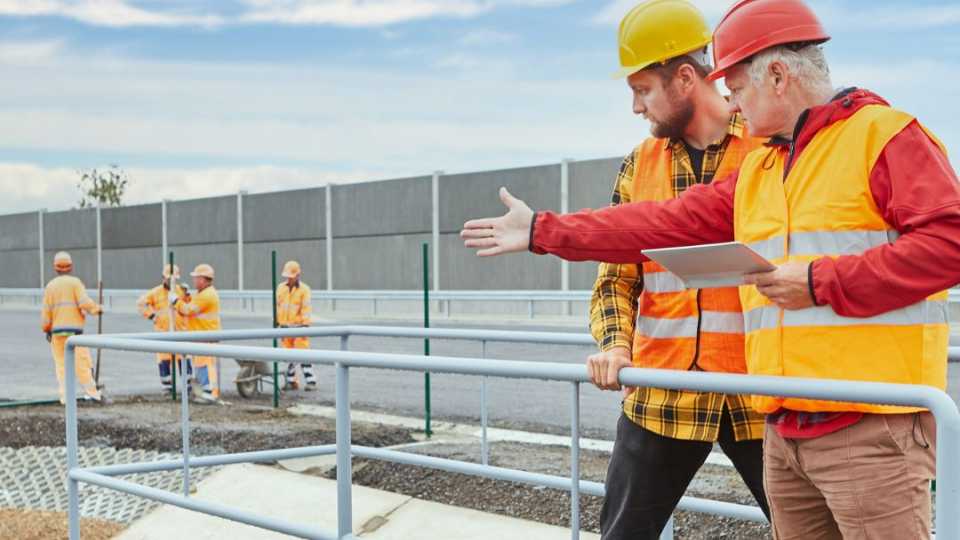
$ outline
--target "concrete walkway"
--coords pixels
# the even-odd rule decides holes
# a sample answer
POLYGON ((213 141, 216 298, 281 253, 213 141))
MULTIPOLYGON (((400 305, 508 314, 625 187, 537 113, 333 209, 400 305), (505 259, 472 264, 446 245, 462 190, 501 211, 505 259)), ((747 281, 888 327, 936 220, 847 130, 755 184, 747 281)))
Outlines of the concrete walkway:
MULTIPOLYGON (((565 528, 419 500, 411 497, 353 485, 353 529, 356 537, 383 540, 422 540, 441 538, 469 540, 519 538, 526 540, 560 540, 570 538, 570 531, 565 528)), ((336 481, 262 466, 245 464, 225 467, 198 484, 195 497, 247 510, 254 513, 315 526, 332 534, 336 532, 336 481)), ((288 538, 284 535, 170 506, 162 506, 134 523, 115 539, 120 540, 165 540, 170 538, 252 540, 288 538)), ((597 534, 582 533, 581 538, 587 540, 599 539, 597 534)))

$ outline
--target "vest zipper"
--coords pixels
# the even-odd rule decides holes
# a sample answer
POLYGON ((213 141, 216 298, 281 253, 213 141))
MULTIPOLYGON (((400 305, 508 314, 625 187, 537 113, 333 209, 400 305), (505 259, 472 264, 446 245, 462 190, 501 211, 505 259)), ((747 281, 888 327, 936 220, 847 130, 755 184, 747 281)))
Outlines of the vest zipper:
POLYGON ((695 348, 695 354, 691 365, 688 369, 688 371, 696 368, 698 363, 701 345, 701 330, 703 318, 703 314, 701 304, 701 297, 702 289, 697 289, 696 295, 697 311, 697 324, 695 348))

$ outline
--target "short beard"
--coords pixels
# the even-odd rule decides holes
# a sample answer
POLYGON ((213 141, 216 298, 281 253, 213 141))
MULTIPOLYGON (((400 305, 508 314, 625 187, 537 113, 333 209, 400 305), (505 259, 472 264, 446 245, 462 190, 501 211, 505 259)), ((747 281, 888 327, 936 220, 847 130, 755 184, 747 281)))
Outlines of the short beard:
POLYGON ((668 90, 668 98, 673 108, 665 117, 662 121, 651 123, 651 132, 654 137, 670 139, 678 139, 682 138, 695 113, 695 107, 691 99, 681 100, 672 90, 668 90))

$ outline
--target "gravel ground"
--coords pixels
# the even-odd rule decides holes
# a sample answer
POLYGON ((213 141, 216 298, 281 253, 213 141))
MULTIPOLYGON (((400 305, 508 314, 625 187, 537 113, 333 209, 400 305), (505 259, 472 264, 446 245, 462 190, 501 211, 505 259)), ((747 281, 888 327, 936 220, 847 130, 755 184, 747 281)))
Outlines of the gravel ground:
MULTIPOLYGON (((557 491, 395 464, 356 459, 354 463, 354 483, 423 499, 563 526, 569 523, 569 496, 557 491)), ((227 406, 191 407, 191 446, 198 455, 333 443, 335 439, 334 421, 318 417, 298 416, 257 404, 240 403, 227 406)), ((129 448, 176 452, 180 449, 179 405, 157 398, 120 401, 109 407, 84 407, 80 412, 80 439, 83 446, 129 448)), ((30 446, 59 446, 63 444, 63 412, 59 405, 16 409, 0 409, 0 446, 19 448, 30 446)), ((569 448, 496 442, 491 448, 492 465, 565 476, 569 474, 569 448)), ((676 539, 769 539, 769 527, 706 515, 681 512, 676 515, 676 539)), ((706 465, 691 486, 689 494, 753 505, 752 499, 732 468, 706 465)), ((367 446, 387 446, 413 442, 413 433, 404 429, 354 422, 353 431, 354 443, 367 446)), ((479 463, 478 441, 454 441, 411 448, 414 452, 479 463)), ((604 481, 609 454, 582 450, 581 473, 585 480, 604 481)), ((597 532, 601 499, 585 495, 581 500, 583 529, 597 532)), ((36 537, 0 534, 0 538, 63 538, 56 534, 36 537)))
MULTIPOLYGON (((191 451, 197 455, 240 452, 335 443, 335 426, 332 420, 315 417, 298 416, 264 406, 241 404, 224 406, 191 406, 191 451)), ((79 437, 82 446, 145 449, 167 452, 179 452, 181 447, 179 404, 158 399, 137 398, 114 403, 108 407, 90 406, 81 408, 79 415, 79 437)), ((27 446, 62 446, 64 442, 64 420, 62 406, 44 406, 18 409, 0 409, 0 446, 19 448, 27 446)), ((356 443, 371 446, 385 446, 413 441, 407 430, 385 426, 353 423, 353 438, 356 443)))
MULTIPOLYGON (((553 490, 397 464, 358 459, 354 461, 354 483, 416 497, 421 499, 562 526, 568 526, 570 517, 569 495, 553 490)), ((770 538, 769 526, 695 513, 677 512, 675 522, 675 538, 689 540, 737 539, 752 540, 770 538)), ((498 443, 491 446, 491 464, 539 473, 569 476, 569 449, 512 443, 498 443)), ((755 504, 749 492, 732 468, 706 464, 691 484, 688 494, 731 502, 755 504)), ((478 444, 441 444, 408 449, 413 452, 466 461, 479 462, 478 444)), ((583 479, 603 482, 610 454, 582 450, 580 468, 583 479)), ((581 496, 581 523, 584 530, 599 532, 599 514, 602 501, 599 497, 581 496)), ((334 478, 336 473, 328 472, 326 477, 334 478)))
MULTIPOLYGON (((6 539, 29 540, 42 540, 61 539, 67 537, 66 516, 64 512, 53 512, 17 509, 0 509, 0 538, 6 539)), ((110 521, 94 519, 81 519, 81 537, 85 540, 108 540, 123 530, 124 526, 110 521)))

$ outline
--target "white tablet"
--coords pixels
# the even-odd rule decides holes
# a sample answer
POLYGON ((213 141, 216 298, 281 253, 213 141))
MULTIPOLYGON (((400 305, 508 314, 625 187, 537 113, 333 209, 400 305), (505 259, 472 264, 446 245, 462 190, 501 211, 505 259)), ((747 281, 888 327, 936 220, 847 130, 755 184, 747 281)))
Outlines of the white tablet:
POLYGON ((688 288, 706 288, 743 285, 743 275, 750 273, 772 271, 776 266, 741 242, 726 243, 644 250, 642 254, 657 262, 684 281, 688 288))

